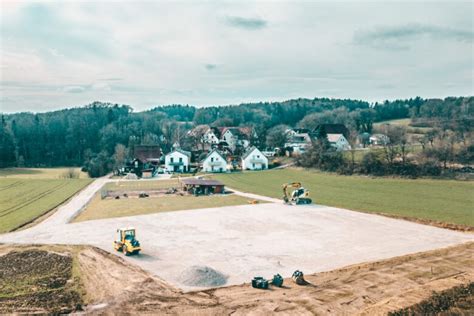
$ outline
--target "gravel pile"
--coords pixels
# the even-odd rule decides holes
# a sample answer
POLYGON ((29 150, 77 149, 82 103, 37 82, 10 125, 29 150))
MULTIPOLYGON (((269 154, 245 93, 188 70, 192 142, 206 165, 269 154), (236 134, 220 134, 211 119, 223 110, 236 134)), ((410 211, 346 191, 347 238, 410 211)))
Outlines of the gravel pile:
POLYGON ((221 273, 209 267, 205 266, 192 266, 181 273, 179 279, 180 283, 188 286, 205 287, 211 287, 224 285, 227 281, 227 277, 221 273))

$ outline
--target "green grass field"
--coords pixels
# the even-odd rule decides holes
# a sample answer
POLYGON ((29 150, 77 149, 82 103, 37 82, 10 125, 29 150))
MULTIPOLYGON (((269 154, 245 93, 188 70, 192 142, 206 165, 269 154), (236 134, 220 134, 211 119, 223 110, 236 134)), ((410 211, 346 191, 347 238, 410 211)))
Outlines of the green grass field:
POLYGON ((87 185, 92 180, 86 179, 32 179, 10 178, 0 178, 0 233, 11 231, 21 226, 34 220, 60 204, 87 185))
POLYGON ((382 121, 374 123, 374 126, 378 126, 386 124, 393 125, 399 125, 406 126, 408 127, 411 122, 411 119, 409 118, 406 118, 402 119, 397 119, 382 121))
POLYGON ((79 168, 5 168, 0 170, 0 178, 10 178, 33 179, 64 179, 67 172, 71 169, 73 169, 80 179, 84 179, 88 177, 87 173, 82 172, 79 168))
POLYGON ((411 126, 412 120, 409 118, 403 118, 405 119, 400 119, 390 120, 379 122, 374 123, 374 127, 376 128, 380 128, 386 125, 399 126, 405 126, 408 134, 417 135, 423 135, 434 129, 431 127, 419 127, 411 126))
POLYGON ((133 198, 116 200, 114 199, 101 199, 100 195, 96 195, 87 207, 73 222, 107 218, 139 215, 155 213, 206 208, 225 206, 242 205, 248 203, 248 199, 240 196, 232 195, 223 195, 201 196, 196 197, 191 195, 181 196, 172 195, 159 197, 147 198, 133 198))
POLYGON ((244 191, 278 198, 282 198, 282 183, 300 181, 309 191, 314 203, 367 212, 383 213, 392 215, 438 221, 455 224, 474 226, 474 183, 465 181, 420 179, 372 178, 357 176, 344 176, 307 170, 293 169, 284 169, 256 172, 250 172, 234 174, 225 174, 213 175, 212 177, 222 181, 229 187, 244 191))

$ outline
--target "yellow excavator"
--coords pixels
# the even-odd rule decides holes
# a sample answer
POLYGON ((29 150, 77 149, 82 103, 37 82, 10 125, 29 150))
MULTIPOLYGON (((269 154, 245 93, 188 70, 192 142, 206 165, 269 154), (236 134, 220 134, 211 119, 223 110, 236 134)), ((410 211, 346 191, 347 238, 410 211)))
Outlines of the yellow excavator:
POLYGON ((283 195, 284 193, 283 199, 284 203, 289 204, 293 204, 293 203, 297 205, 306 204, 311 204, 312 200, 308 197, 309 195, 309 191, 304 188, 300 182, 292 182, 294 183, 289 183, 283 184, 283 195), (294 188, 294 190, 290 193, 288 192, 288 188, 294 188))
POLYGON ((134 228, 120 228, 122 229, 117 229, 118 239, 114 241, 114 249, 117 251, 122 251, 124 255, 128 256, 129 255, 133 255, 137 254, 141 251, 141 247, 139 242, 136 238, 136 233, 134 228))

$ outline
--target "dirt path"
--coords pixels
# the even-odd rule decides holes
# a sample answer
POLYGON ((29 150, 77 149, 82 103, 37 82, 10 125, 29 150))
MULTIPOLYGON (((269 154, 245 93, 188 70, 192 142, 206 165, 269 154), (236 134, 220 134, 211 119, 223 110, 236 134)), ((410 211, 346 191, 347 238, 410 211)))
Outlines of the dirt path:
POLYGON ((283 204, 283 203, 282 199, 278 199, 260 195, 249 193, 244 192, 236 190, 232 188, 226 187, 226 190, 232 191, 234 194, 248 198, 256 200, 260 200, 269 202, 274 203, 279 203, 283 204))

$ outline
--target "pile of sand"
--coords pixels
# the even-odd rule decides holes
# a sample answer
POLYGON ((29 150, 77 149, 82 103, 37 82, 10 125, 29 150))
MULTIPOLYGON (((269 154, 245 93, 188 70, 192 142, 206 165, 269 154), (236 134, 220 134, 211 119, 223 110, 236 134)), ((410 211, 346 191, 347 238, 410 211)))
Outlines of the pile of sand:
POLYGON ((179 278, 179 282, 183 284, 188 286, 205 287, 209 287, 220 286, 226 284, 228 277, 217 271, 209 267, 205 266, 192 266, 181 273, 179 278))

